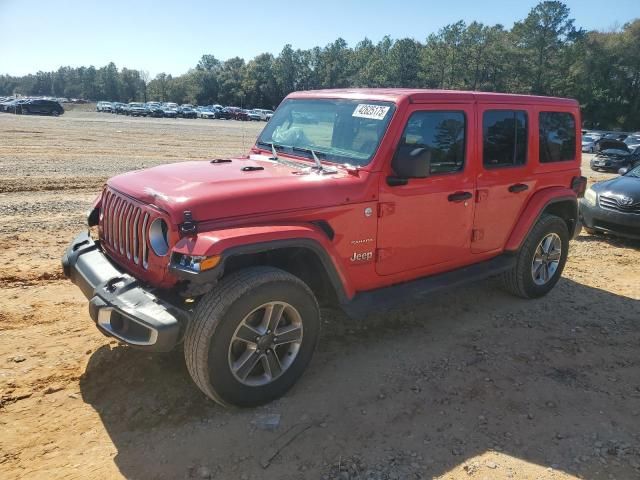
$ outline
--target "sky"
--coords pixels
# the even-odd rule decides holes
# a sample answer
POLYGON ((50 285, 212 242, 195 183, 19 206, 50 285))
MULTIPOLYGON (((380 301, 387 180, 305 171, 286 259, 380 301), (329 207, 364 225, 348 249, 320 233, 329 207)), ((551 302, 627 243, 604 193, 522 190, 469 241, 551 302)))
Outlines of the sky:
MULTIPOLYGON (((56 69, 61 66, 102 66, 112 61, 120 68, 125 67, 148 71, 152 77, 161 72, 179 75, 194 67, 203 53, 212 54, 222 61, 237 55, 248 60, 263 52, 278 53, 287 42, 295 49, 323 46, 342 36, 351 47, 366 37, 377 43, 385 34, 395 38, 411 37, 421 41, 447 24, 462 20, 468 23, 475 20, 490 25, 499 23, 510 29, 514 22, 523 19, 538 2, 534 0, 386 0, 245 0, 241 1, 225 0, 0 0, 0 74, 20 75, 56 69)), ((640 0, 565 0, 578 27, 610 31, 640 16, 640 0)))

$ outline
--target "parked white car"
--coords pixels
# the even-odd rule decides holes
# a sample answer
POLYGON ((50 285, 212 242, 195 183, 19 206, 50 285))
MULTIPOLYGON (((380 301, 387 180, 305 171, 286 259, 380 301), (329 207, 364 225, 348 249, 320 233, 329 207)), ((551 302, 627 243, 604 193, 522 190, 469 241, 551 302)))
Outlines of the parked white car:
POLYGON ((256 120, 267 121, 270 119, 274 112, 272 110, 262 109, 254 109, 250 112, 254 112, 254 113, 253 117, 250 113, 250 119, 252 120, 256 120))
POLYGON ((582 152, 589 153, 595 153, 596 147, 596 143, 599 139, 601 137, 586 135, 585 134, 582 138, 582 152))
POLYGON ((216 118, 216 114, 214 110, 207 107, 202 107, 197 110, 198 112, 198 116, 199 118, 210 119, 214 119, 216 118))
POLYGON ((262 119, 262 115, 258 109, 254 109, 247 112, 248 118, 251 121, 261 121, 262 119))
POLYGON ((101 112, 112 112, 114 109, 113 103, 104 101, 99 101, 96 105, 96 111, 101 112))

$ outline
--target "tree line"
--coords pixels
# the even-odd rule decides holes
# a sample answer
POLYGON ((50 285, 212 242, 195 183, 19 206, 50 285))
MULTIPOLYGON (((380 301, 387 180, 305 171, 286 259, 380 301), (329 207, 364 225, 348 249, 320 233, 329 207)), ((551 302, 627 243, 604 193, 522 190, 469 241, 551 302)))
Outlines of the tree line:
POLYGON ((326 46, 303 50, 286 45, 278 55, 263 53, 248 61, 238 57, 222 61, 209 54, 203 56, 194 68, 179 76, 161 73, 150 79, 146 71, 118 67, 113 63, 103 67, 62 67, 54 72, 41 72, 20 77, 0 76, 0 94, 42 95, 127 102, 152 100, 185 103, 230 105, 273 108, 291 91, 307 89, 353 87, 410 87, 476 90, 571 97, 580 100, 585 126, 640 130, 640 19, 634 19, 615 31, 587 31, 576 26, 568 7, 560 1, 543 1, 533 8, 524 20, 515 23, 511 29, 474 22, 467 24, 462 21, 448 25, 421 41, 410 38, 392 39, 388 36, 376 43, 366 38, 351 48, 344 39, 339 38, 326 46))

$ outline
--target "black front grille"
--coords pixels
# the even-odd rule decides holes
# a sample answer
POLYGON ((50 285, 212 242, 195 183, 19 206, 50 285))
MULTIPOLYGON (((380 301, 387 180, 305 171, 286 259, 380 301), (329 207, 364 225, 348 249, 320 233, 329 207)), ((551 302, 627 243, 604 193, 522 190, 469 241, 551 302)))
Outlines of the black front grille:
POLYGON ((619 198, 615 197, 605 196, 601 195, 599 198, 600 207, 604 209, 616 211, 622 213, 636 214, 640 214, 640 202, 635 203, 631 204, 623 204, 619 198))

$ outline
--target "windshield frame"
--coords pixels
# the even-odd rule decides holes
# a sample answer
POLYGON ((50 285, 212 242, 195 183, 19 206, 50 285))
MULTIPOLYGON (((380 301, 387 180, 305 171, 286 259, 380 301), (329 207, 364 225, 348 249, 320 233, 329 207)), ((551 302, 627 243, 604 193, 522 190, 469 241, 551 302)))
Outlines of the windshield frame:
POLYGON ((321 98, 286 98, 273 113, 271 118, 256 140, 255 148, 271 151, 263 146, 273 144, 278 153, 314 162, 311 150, 319 157, 320 161, 335 165, 348 166, 360 168, 367 168, 372 164, 379 150, 383 140, 388 133, 397 110, 397 104, 391 101, 368 99, 357 99, 334 97, 325 97, 321 98), (290 102, 303 103, 326 102, 352 104, 354 108, 361 104, 368 104, 389 107, 387 113, 381 121, 386 122, 380 133, 375 147, 367 159, 362 159, 325 151, 322 146, 308 145, 283 145, 279 142, 274 142, 272 137, 273 131, 277 126, 278 116, 290 102), (271 139, 265 138, 265 133, 271 129, 271 139))

